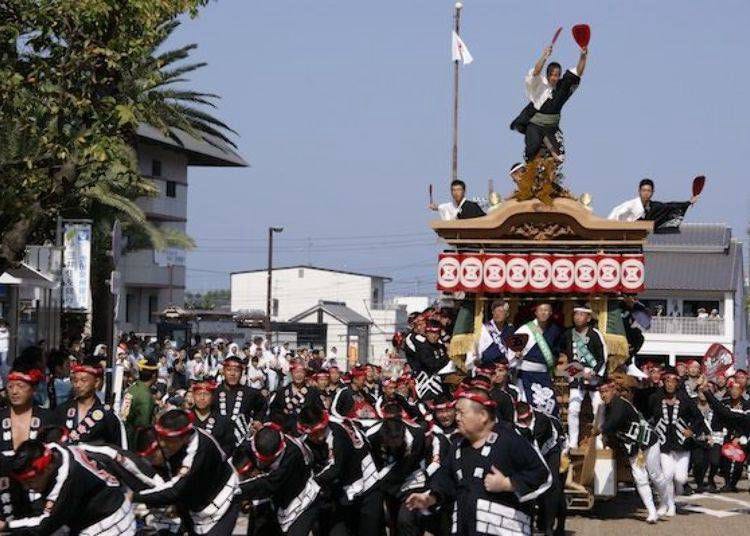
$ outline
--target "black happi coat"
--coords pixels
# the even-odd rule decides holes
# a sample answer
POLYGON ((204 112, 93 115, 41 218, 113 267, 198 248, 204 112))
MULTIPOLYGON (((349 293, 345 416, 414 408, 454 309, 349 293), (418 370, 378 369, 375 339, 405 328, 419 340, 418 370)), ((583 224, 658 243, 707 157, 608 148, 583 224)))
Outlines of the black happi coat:
POLYGON ((573 338, 573 332, 576 328, 572 327, 565 330, 559 342, 561 351, 568 357, 569 361, 576 361, 582 364, 587 368, 591 368, 593 376, 591 381, 586 381, 582 378, 573 379, 570 383, 570 387, 580 389, 584 388, 595 389, 601 381, 606 375, 606 365, 607 357, 605 354, 605 343, 602 333, 597 329, 589 327, 585 337, 587 341, 586 345, 591 355, 596 360, 596 364, 593 368, 586 365, 580 357, 573 338))
MULTIPOLYGON (((0 424, 2 431, 0 434, 0 452, 7 453, 14 451, 12 433, 11 410, 10 405, 0 409, 0 424)), ((54 422, 54 415, 49 411, 36 405, 32 405, 32 416, 30 422, 28 439, 36 439, 40 430, 54 422)))
POLYGON ((283 451, 266 472, 240 482, 241 498, 245 500, 255 500, 270 499, 275 507, 279 523, 283 531, 287 530, 301 514, 311 507, 320 494, 320 487, 313 477, 312 472, 312 457, 306 446, 291 436, 285 436, 285 446, 283 451))
POLYGON ((379 488, 388 496, 401 499, 409 492, 422 491, 426 486, 427 474, 422 468, 427 446, 424 431, 420 426, 405 423, 405 443, 403 451, 397 454, 387 453, 383 445, 382 430, 383 423, 382 421, 367 430, 367 437, 372 447, 373 458, 380 474, 379 488))
POLYGON ((201 429, 195 429, 187 444, 179 451, 167 460, 169 471, 173 477, 165 483, 141 491, 134 496, 133 501, 156 507, 177 505, 182 522, 194 532, 199 526, 203 534, 218 524, 229 510, 238 487, 238 480, 233 468, 215 439, 201 429))
POLYGON ((69 432, 68 442, 72 444, 101 442, 119 446, 127 449, 127 437, 123 423, 110 407, 101 403, 99 399, 95 397, 94 403, 84 417, 78 415, 77 406, 79 402, 74 398, 59 406, 55 411, 55 420, 67 428, 69 432))
POLYGON ((600 427, 601 433, 608 438, 608 443, 619 448, 629 457, 637 454, 639 450, 645 450, 658 442, 658 436, 648 423, 629 401, 617 396, 610 403, 605 405, 604 419, 600 427))
POLYGON ((231 420, 227 417, 222 416, 218 411, 213 410, 203 419, 194 411, 195 418, 194 425, 202 429, 213 437, 228 457, 232 455, 236 444, 242 441, 243 438, 237 438, 234 432, 235 428, 231 420))
POLYGON ((649 413, 654 430, 659 438, 660 448, 662 452, 690 450, 695 445, 694 438, 685 438, 684 431, 687 427, 693 431, 695 437, 709 432, 703 418, 694 401, 682 391, 678 391, 675 395, 676 401, 673 405, 667 404, 666 395, 663 389, 653 394, 649 401, 649 413))
POLYGON ((537 112, 545 114, 560 114, 564 105, 572 95, 580 84, 580 77, 567 69, 553 89, 551 97, 546 100, 538 110, 535 107, 533 102, 529 102, 528 104, 512 122, 510 128, 519 132, 525 133, 532 118, 537 112))
MULTIPOLYGON (((57 444, 48 444, 49 448, 53 451, 53 463, 56 469, 48 488, 41 495, 41 501, 45 506, 44 511, 30 517, 14 519, 7 524, 11 532, 29 531, 34 534, 51 534, 65 525, 75 534, 104 520, 124 507, 125 497, 119 482, 111 475, 100 469, 83 453, 75 447, 66 448, 57 444)), ((110 526, 104 527, 100 534, 115 534, 118 526, 114 523, 110 526)), ((130 534, 134 534, 135 528, 133 521, 130 534)))
POLYGON ((275 392, 272 396, 270 404, 271 420, 277 420, 287 433, 297 436, 297 420, 300 412, 303 406, 310 404, 323 408, 324 406, 320 391, 317 387, 310 385, 304 385, 298 389, 291 382, 289 385, 282 387, 275 392))
POLYGON ((331 413, 338 418, 359 419, 374 419, 378 418, 375 408, 377 402, 368 393, 363 390, 354 390, 349 386, 339 391, 334 398, 331 408, 331 413))
POLYGON ((460 437, 455 439, 445 462, 433 476, 430 489, 441 505, 455 504, 455 521, 453 533, 465 536, 482 536, 492 534, 502 534, 501 529, 512 526, 516 533, 531 534, 531 517, 534 501, 551 486, 552 477, 547 466, 537 450, 513 428, 503 423, 497 423, 482 448, 475 449, 467 439, 460 437), (493 465, 511 480, 515 487, 515 492, 488 492, 485 488, 484 479, 493 465))
POLYGON ((532 409, 533 415, 532 421, 528 427, 518 426, 520 433, 536 446, 545 458, 551 453, 555 453, 559 452, 562 439, 560 432, 561 426, 559 422, 556 418, 532 409))
POLYGON ((305 443, 312 453, 314 466, 314 478, 327 495, 337 503, 350 504, 371 489, 378 482, 378 473, 372 455, 370 445, 356 424, 348 420, 333 420, 329 421, 329 429, 323 444, 315 443, 307 439, 305 443))

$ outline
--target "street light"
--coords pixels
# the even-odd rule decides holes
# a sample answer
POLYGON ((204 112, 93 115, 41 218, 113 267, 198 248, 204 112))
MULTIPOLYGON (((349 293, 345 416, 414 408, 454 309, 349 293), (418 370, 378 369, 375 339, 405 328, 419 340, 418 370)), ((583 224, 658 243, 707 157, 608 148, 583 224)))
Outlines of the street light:
POLYGON ((266 339, 268 342, 270 351, 271 335, 271 315, 272 293, 272 280, 273 258, 273 233, 280 233, 283 231, 283 227, 269 227, 268 232, 268 257, 267 280, 267 285, 266 316, 265 323, 266 339))

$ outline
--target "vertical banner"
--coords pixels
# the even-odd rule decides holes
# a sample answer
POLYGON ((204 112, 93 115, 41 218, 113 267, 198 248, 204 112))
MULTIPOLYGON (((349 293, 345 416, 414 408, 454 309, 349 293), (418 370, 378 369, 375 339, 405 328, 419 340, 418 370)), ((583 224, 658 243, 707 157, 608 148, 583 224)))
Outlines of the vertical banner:
POLYGON ((91 261, 92 226, 87 223, 63 223, 63 309, 78 312, 89 312, 91 305, 90 283, 91 261))

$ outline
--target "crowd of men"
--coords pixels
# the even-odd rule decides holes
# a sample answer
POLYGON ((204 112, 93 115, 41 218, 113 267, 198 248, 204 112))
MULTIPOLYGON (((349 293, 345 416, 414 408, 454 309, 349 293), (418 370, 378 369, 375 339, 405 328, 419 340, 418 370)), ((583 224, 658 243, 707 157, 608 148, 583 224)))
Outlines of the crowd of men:
MULTIPOLYGON (((634 389, 625 391, 608 376, 606 341, 586 304, 574 308, 572 326, 563 329, 552 303, 536 302, 531 321, 513 327, 506 302, 493 302, 491 319, 483 325, 476 349, 468 358, 468 375, 460 375, 446 351, 454 316, 435 308, 410 316, 410 332, 394 341, 406 361, 397 376, 370 363, 344 371, 335 357, 268 347, 262 337, 243 347, 223 341, 203 341, 192 348, 178 349, 168 341, 159 343, 124 337, 115 366, 108 368, 101 346, 89 354, 78 347, 44 356, 35 348, 16 358, 5 381, 7 405, 0 410, 2 435, 0 531, 52 535, 63 527, 75 534, 232 534, 240 515, 248 514, 248 534, 384 535, 441 535, 530 534, 535 529, 547 534, 565 534, 566 452, 578 446, 582 402, 589 397, 595 414, 594 436, 627 456, 650 523, 676 514, 674 496, 691 491, 687 483, 690 469, 698 491, 717 491, 717 476, 723 477, 723 490, 735 490, 743 470, 750 425, 746 372, 708 382, 696 361, 671 371, 649 363, 634 389), (551 380, 563 368, 570 386, 567 429, 558 418, 560 401, 551 380), (105 405, 104 384, 122 382, 124 397, 105 405), (655 506, 652 484, 658 494, 659 508, 655 506)), ((634 303, 623 304, 623 319, 633 319, 634 303)))

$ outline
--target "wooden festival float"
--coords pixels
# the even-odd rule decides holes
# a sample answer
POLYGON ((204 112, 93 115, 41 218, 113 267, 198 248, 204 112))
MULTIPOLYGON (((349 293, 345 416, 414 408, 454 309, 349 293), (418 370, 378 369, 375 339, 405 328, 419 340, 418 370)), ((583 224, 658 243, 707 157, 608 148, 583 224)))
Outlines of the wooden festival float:
MULTIPOLYGON (((608 348, 608 371, 613 375, 628 358, 628 348, 619 303, 623 296, 636 294, 644 289, 644 264, 643 245, 653 226, 649 221, 624 222, 608 220, 593 214, 587 193, 577 198, 561 186, 554 160, 539 158, 530 163, 522 177, 516 181, 516 191, 505 202, 495 193, 490 193, 490 207, 486 216, 473 219, 431 222, 431 226, 446 246, 438 261, 437 289, 444 293, 445 301, 456 309, 456 319, 449 353, 458 367, 464 369, 464 357, 476 344, 483 322, 491 318, 489 303, 502 296, 510 305, 509 316, 517 327, 533 318, 532 305, 542 298, 553 302, 554 320, 564 326, 571 326, 574 303, 587 302, 592 307, 597 326, 605 335, 608 348)), ((580 448, 570 451, 566 498, 571 509, 588 510, 596 499, 612 498, 617 492, 617 482, 630 480, 628 471, 618 471, 616 457, 611 449, 597 450, 591 436, 592 416, 588 396, 581 414, 580 448)), ((557 366, 555 382, 563 423, 567 430, 567 390, 566 363, 557 366)))

